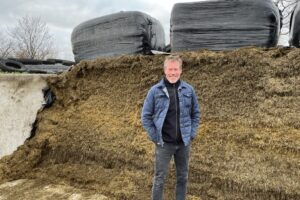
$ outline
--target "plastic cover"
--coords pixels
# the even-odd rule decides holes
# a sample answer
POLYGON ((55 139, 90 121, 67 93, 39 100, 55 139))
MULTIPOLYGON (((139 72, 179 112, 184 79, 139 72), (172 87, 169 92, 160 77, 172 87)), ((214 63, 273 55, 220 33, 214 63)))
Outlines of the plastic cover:
POLYGON ((126 12, 121 12, 104 16, 87 21, 74 28, 71 38, 74 56, 76 62, 83 60, 92 60, 98 57, 103 57, 120 55, 125 54, 136 54, 141 53, 148 54, 152 50, 163 50, 165 43, 165 36, 163 28, 159 21, 144 13, 136 11, 128 11, 126 12))
POLYGON ((187 3, 179 3, 174 5, 171 15, 171 28, 170 33, 171 51, 184 51, 201 49, 220 50, 229 50, 240 47, 247 46, 257 46, 272 47, 277 45, 280 31, 280 17, 279 10, 271 0, 211 0, 209 1, 187 3))
POLYGON ((28 73, 59 73, 64 71, 68 71, 70 68, 70 66, 68 66, 58 63, 49 65, 51 64, 34 65, 25 65, 26 68, 28 73))
POLYGON ((290 25, 289 42, 290 46, 299 47, 300 47, 300 43, 299 45, 300 39, 300 3, 298 2, 295 7, 295 8, 292 13, 290 21, 290 25))
POLYGON ((71 68, 71 64, 75 64, 71 61, 58 59, 39 60, 29 59, 24 59, 10 58, 8 59, 0 59, 0 70, 6 72, 17 72, 38 73, 61 73, 61 72, 69 70, 71 68))

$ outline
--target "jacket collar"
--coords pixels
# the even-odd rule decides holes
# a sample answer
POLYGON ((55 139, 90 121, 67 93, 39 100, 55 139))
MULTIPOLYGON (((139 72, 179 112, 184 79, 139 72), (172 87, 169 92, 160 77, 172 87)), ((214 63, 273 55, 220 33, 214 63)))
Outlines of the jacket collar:
MULTIPOLYGON (((164 77, 163 80, 162 78, 158 84, 158 87, 162 89, 166 88, 166 86, 164 82, 164 77)), ((178 88, 178 90, 182 90, 180 89, 185 88, 187 87, 185 82, 181 80, 180 79, 180 84, 178 88)))
POLYGON ((168 79, 166 77, 162 78, 164 79, 165 86, 168 87, 173 87, 175 84, 175 86, 178 90, 178 88, 180 84, 180 80, 181 82, 180 78, 176 83, 170 83, 168 79))

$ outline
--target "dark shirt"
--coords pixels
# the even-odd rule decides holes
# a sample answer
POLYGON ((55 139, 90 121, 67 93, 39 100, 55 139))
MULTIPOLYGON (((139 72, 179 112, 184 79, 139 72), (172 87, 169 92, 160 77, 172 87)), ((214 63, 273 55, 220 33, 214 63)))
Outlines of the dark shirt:
POLYGON ((166 78, 164 78, 164 82, 167 88, 169 96, 170 102, 169 106, 164 123, 162 129, 162 137, 164 142, 168 143, 172 143, 176 144, 183 143, 183 142, 180 129, 180 116, 179 103, 178 92, 178 88, 180 84, 180 80, 173 84, 169 82, 166 78))

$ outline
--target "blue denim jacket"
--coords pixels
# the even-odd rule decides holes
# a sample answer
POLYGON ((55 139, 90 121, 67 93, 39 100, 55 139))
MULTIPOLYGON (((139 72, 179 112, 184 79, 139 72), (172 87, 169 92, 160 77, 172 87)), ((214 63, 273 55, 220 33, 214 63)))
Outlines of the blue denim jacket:
MULTIPOLYGON (((162 133, 162 129, 163 125, 169 106, 169 95, 166 87, 163 80, 162 80, 150 89, 144 102, 141 117, 143 126, 146 130, 148 134, 150 140, 157 144, 163 145, 162 133)), ((200 118, 200 113, 198 101, 193 87, 185 82, 180 80, 180 84, 178 88, 178 93, 180 112, 180 128, 183 141, 185 145, 189 144, 191 140, 195 138, 199 124, 200 118)))

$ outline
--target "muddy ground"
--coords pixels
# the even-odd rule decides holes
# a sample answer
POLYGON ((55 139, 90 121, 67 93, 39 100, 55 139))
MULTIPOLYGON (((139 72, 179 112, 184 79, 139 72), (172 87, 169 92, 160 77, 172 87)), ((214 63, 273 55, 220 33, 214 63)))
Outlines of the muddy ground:
MULTIPOLYGON (((184 61, 182 78, 194 86, 200 103, 202 115, 201 125, 196 139, 193 143, 190 166, 188 199, 226 199, 261 200, 272 199, 277 200, 300 199, 300 50, 283 48, 277 49, 244 48, 235 51, 223 52, 204 51, 180 53, 184 61)), ((165 55, 147 56, 137 55, 106 59, 101 59, 91 62, 81 62, 70 71, 54 78, 49 78, 48 82, 55 94, 57 99, 53 106, 44 110, 38 114, 38 125, 35 137, 29 140, 10 156, 0 159, 0 184, 11 180, 26 179, 46 184, 63 185, 84 191, 86 195, 102 194, 109 199, 131 199, 141 200, 150 199, 153 169, 153 144, 147 140, 147 136, 141 125, 140 117, 143 101, 149 88, 162 78, 162 65, 165 55)), ((174 199, 174 166, 172 164, 164 194, 167 200, 174 199)))

